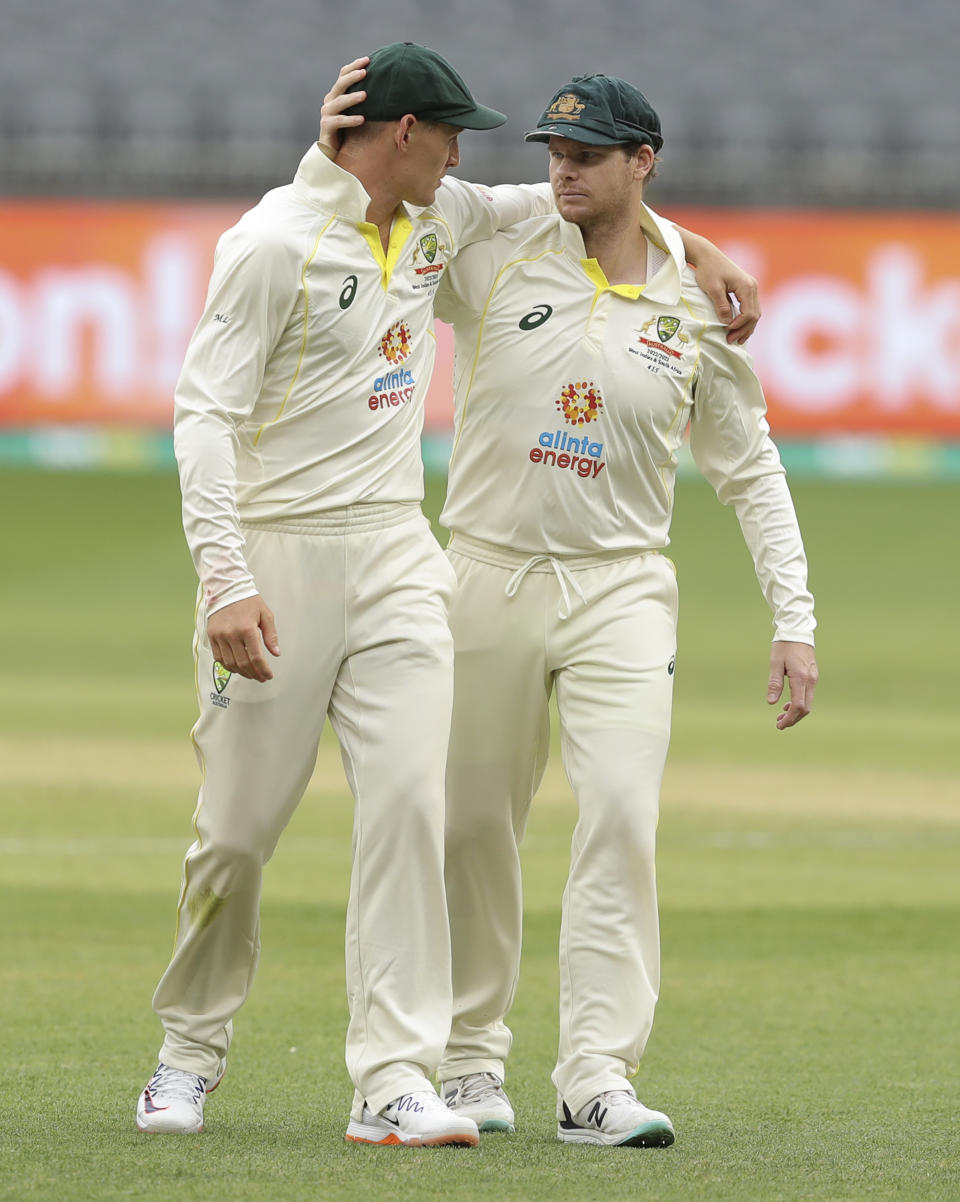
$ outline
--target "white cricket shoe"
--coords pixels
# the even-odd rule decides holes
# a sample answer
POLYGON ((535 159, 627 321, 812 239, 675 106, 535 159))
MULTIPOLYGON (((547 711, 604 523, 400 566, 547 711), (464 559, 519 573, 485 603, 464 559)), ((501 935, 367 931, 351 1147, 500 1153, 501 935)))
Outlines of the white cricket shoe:
POLYGON ((480 1142, 477 1124, 470 1118, 457 1116, 450 1111, 433 1091, 424 1090, 400 1096, 392 1101, 378 1113, 374 1113, 364 1104, 361 1120, 350 1120, 346 1133, 346 1140, 365 1144, 422 1146, 457 1145, 475 1147, 480 1142))
POLYGON ((674 1143, 675 1133, 670 1119, 663 1113, 649 1109, 640 1103, 629 1089, 602 1092, 573 1115, 565 1102, 561 1102, 563 1116, 558 1123, 558 1139, 562 1142, 614 1146, 647 1147, 665 1147, 674 1143))
POLYGON ((441 1083, 441 1095, 446 1106, 460 1115, 472 1119, 477 1125, 480 1132, 496 1132, 515 1133, 514 1111, 498 1077, 494 1073, 482 1072, 470 1074, 441 1083))
POLYGON ((205 1097, 219 1085, 225 1071, 225 1062, 221 1061, 217 1075, 212 1081, 195 1074, 170 1067, 161 1062, 137 1101, 136 1122, 139 1131, 151 1133, 193 1134, 203 1131, 203 1116, 205 1097))

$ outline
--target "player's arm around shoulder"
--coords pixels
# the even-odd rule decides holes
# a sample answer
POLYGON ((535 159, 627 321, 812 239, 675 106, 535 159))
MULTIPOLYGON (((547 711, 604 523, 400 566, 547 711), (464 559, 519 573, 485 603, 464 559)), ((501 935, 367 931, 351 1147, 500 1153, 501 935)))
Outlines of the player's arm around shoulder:
POLYGON ((683 274, 683 301, 699 327, 696 366, 693 381, 693 407, 690 431, 691 449, 698 466, 725 504, 732 500, 736 486, 761 475, 784 474, 778 453, 770 438, 765 397, 749 351, 743 345, 728 341, 728 330, 719 318, 709 297, 697 285, 692 269, 687 267, 683 274))
POLYGON ((435 213, 450 229, 457 250, 491 237, 498 231, 507 229, 532 217, 544 216, 557 212, 549 184, 502 184, 489 187, 448 176, 443 181, 434 202, 427 211, 435 213))
POLYGON ((716 314, 725 327, 726 338, 731 344, 741 345, 749 339, 758 324, 761 314, 758 281, 732 260, 706 238, 674 223, 674 228, 682 241, 687 262, 694 265, 697 283, 709 299, 716 314), (730 297, 735 297, 737 302, 736 311, 730 297))

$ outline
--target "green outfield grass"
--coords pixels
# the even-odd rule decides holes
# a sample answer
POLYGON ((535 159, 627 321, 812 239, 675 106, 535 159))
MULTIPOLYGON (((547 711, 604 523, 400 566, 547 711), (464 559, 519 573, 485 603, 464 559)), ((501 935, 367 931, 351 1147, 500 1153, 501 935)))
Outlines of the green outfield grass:
MULTIPOLYGON (((262 972, 238 1023, 229 1076, 207 1107, 207 1131, 195 1139, 140 1137, 132 1113, 160 1038, 148 1000, 170 950, 175 900, 197 781, 187 734, 194 716, 190 639, 195 581, 179 528, 175 478, 6 472, 0 475, 3 524, 0 605, 6 635, 0 673, 0 1199, 351 1200, 656 1200, 663 1202, 960 1198, 960 972, 960 764, 957 747, 955 620, 960 571, 944 532, 960 498, 955 486, 803 483, 794 489, 808 547, 821 627, 817 648, 823 674, 814 714, 796 730, 779 734, 764 700, 770 623, 733 517, 702 484, 681 484, 673 536, 682 608, 673 745, 664 790, 659 852, 664 982, 657 1020, 638 1085, 641 1098, 673 1115, 679 1139, 670 1150, 604 1150, 557 1145, 550 1074, 556 1041, 558 903, 575 815, 559 765, 552 762, 525 840, 526 939, 508 1086, 519 1115, 516 1137, 485 1137, 478 1151, 348 1147, 342 1139, 352 1092, 341 1061, 346 1017, 342 961, 351 813, 334 742, 325 736, 315 779, 265 878, 262 972)), ((442 485, 432 484, 427 507, 436 514, 442 485)))

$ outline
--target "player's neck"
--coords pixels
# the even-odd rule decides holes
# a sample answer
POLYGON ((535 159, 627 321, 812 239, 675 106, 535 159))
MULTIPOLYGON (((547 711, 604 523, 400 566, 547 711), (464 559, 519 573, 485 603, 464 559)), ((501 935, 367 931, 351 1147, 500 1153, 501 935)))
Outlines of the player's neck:
POLYGON ((356 151, 349 145, 338 153, 336 163, 357 178, 370 198, 366 213, 366 221, 378 227, 384 251, 388 248, 391 227, 402 198, 399 188, 393 184, 389 170, 384 169, 383 155, 364 147, 356 151))
POLYGON ((609 284, 631 284, 640 285, 646 283, 647 261, 647 243, 638 212, 628 216, 607 219, 581 227, 587 257, 596 259, 609 284))

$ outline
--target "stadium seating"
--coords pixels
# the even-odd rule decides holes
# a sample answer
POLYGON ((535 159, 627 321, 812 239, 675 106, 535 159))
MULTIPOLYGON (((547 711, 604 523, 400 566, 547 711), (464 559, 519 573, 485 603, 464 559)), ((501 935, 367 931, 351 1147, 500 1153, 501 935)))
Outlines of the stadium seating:
POLYGON ((131 5, 125 0, 88 0, 72 7, 60 0, 5 0, 0 60, 0 193, 253 195, 287 177, 315 132, 321 99, 343 60, 388 41, 408 38, 434 46, 455 62, 479 97, 510 114, 503 130, 464 138, 464 174, 482 180, 541 178, 544 153, 519 139, 557 86, 578 73, 600 69, 634 80, 661 111, 665 140, 657 197, 701 203, 955 206, 960 194, 960 102, 956 86, 960 9, 955 0, 848 0, 772 5, 766 0, 675 0, 663 6, 644 0, 602 0, 590 6, 564 0, 373 0, 166 0, 131 5))

